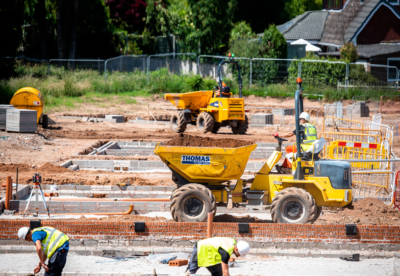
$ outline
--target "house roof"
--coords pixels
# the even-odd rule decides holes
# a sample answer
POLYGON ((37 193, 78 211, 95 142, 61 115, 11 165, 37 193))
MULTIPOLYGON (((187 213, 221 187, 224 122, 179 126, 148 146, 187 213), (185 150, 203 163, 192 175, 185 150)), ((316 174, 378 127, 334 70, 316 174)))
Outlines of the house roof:
MULTIPOLYGON (((369 45, 358 45, 357 47, 357 51, 360 58, 370 58, 376 56, 395 53, 400 52, 400 45, 398 44, 371 44, 369 45)), ((317 55, 324 56, 333 56, 340 57, 340 52, 336 52, 317 53, 319 54, 317 55)))
POLYGON ((277 26, 277 27, 286 39, 287 40, 296 40, 300 38, 311 41, 318 41, 321 39, 324 29, 325 22, 327 18, 329 12, 325 11, 316 11, 310 12, 310 11, 302 14, 289 21, 284 24, 277 26))

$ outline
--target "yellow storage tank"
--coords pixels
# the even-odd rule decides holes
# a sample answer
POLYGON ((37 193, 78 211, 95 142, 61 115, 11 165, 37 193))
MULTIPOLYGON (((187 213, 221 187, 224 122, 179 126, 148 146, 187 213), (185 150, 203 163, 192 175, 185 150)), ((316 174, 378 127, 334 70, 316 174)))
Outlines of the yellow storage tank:
POLYGON ((12 105, 16 108, 20 109, 24 109, 37 110, 37 122, 39 125, 39 121, 42 115, 44 106, 44 102, 43 95, 37 89, 30 87, 25 87, 20 89, 14 94, 14 95, 10 102, 10 105, 12 105))

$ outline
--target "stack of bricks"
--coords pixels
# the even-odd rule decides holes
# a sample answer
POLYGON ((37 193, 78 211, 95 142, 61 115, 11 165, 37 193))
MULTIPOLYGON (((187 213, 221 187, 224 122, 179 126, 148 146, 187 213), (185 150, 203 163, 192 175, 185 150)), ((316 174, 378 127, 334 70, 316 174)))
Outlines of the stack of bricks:
MULTIPOLYGON (((290 224, 249 223, 249 233, 239 233, 238 223, 213 223, 213 236, 227 236, 257 242, 261 241, 315 243, 333 243, 337 244, 358 243, 400 245, 400 226, 376 225, 358 225, 356 235, 346 235, 346 229, 345 225, 326 225, 290 224)), ((113 222, 97 221, 47 220, 42 222, 42 226, 48 226, 56 228, 68 235, 73 240, 98 240, 102 239, 107 240, 127 240, 144 239, 148 237, 152 239, 159 238, 179 238, 181 240, 197 240, 206 238, 207 228, 206 223, 149 222, 145 222, 145 227, 144 232, 135 232, 135 223, 131 222, 111 221, 113 222)), ((9 239, 17 239, 18 228, 30 225, 29 220, 3 220, 0 226, 0 240, 9 239)))

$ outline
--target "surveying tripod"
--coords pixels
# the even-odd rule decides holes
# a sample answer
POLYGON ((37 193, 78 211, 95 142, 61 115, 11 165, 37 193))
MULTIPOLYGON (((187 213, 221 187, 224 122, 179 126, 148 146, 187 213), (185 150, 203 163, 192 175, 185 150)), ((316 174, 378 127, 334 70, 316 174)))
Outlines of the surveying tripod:
POLYGON ((24 217, 29 207, 30 202, 32 198, 34 190, 36 193, 35 192, 36 208, 36 215, 34 214, 33 216, 38 216, 39 210, 39 192, 40 192, 42 200, 48 215, 50 218, 50 214, 49 209, 46 203, 44 195, 42 190, 40 184, 42 181, 41 175, 36 173, 35 173, 32 180, 33 180, 34 186, 32 189, 29 199, 24 212, 23 214, 23 218, 24 217))

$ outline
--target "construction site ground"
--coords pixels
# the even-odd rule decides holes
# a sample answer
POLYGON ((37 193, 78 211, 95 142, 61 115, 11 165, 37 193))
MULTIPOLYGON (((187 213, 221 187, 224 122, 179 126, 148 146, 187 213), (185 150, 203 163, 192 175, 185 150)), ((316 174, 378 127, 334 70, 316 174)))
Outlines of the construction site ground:
MULTIPOLYGON (((175 107, 159 96, 145 98, 136 98, 138 104, 129 104, 110 102, 110 104, 104 103, 100 106, 95 103, 88 103, 67 112, 55 112, 48 115, 55 123, 47 129, 38 128, 38 134, 25 134, 0 132, 0 183, 5 183, 6 177, 11 176, 16 182, 16 168, 19 168, 18 182, 22 184, 32 184, 32 173, 42 173, 43 184, 114 185, 118 183, 128 183, 140 186, 174 186, 169 172, 146 173, 122 172, 113 172, 101 170, 85 170, 71 171, 58 165, 70 159, 101 160, 142 160, 159 161, 159 157, 134 155, 130 156, 87 156, 92 150, 110 141, 143 141, 162 142, 178 137, 175 133, 171 131, 168 125, 162 124, 134 124, 127 121, 137 118, 167 120, 175 111, 175 107), (78 119, 66 119, 65 116, 98 117, 104 117, 105 114, 120 114, 125 116, 125 123, 99 122, 90 122, 78 119)), ((280 116, 274 116, 274 125, 263 128, 250 128, 246 135, 234 135, 229 128, 222 128, 218 134, 199 134, 195 126, 188 127, 186 134, 194 136, 200 136, 206 139, 215 138, 224 140, 233 139, 243 140, 243 144, 255 142, 276 142, 272 134, 276 132, 282 133, 292 131, 294 127, 294 116, 284 116, 284 126, 280 126, 280 116)), ((295 100, 290 98, 286 99, 262 98, 251 96, 245 98, 246 107, 251 107, 248 114, 249 118, 252 113, 269 112, 276 108, 293 108, 295 100)), ((326 210, 317 223, 336 223, 350 221, 357 223, 365 223, 370 221, 332 210, 326 210)), ((324 105, 329 103, 321 101, 310 101, 306 99, 304 103, 305 109, 311 113, 311 121, 315 122, 318 132, 322 132, 324 105)), ((400 114, 392 112, 397 103, 388 101, 383 106, 383 123, 394 126, 400 119, 400 114), (384 113, 388 110, 390 114, 384 113)), ((394 153, 400 156, 400 143, 399 136, 394 136, 394 153)), ((400 224, 399 216, 393 216, 384 223, 395 224, 400 224)), ((372 110, 370 118, 361 118, 353 117, 353 120, 370 121, 374 113, 372 110)), ((228 221, 244 221, 244 218, 224 217, 228 221)), ((5 193, 5 187, 0 187, 0 196, 5 193)), ((289 138, 288 145, 294 143, 294 138, 289 138)), ((260 218, 248 218, 252 221, 260 218)), ((351 102, 344 102, 344 107, 351 102)), ((377 220, 371 223, 382 223, 377 220)))
MULTIPOLYGON (((272 256, 264 255, 258 255, 238 259, 234 266, 230 268, 230 275, 269 275, 273 276, 278 275, 292 276, 297 275, 313 275, 317 276, 326 275, 382 276, 393 276, 393 271, 394 261, 392 258, 382 259, 365 259, 358 262, 347 262, 338 258, 337 259, 318 257, 319 258, 272 256)), ((165 264, 148 261, 146 257, 140 257, 130 260, 117 262, 109 258, 94 256, 85 256, 69 253, 68 260, 63 272, 69 276, 86 275, 86 276, 103 275, 153 275, 155 269, 157 275, 184 275, 187 266, 175 267, 171 267, 165 264)), ((37 256, 34 252, 29 254, 0 254, 4 267, 0 269, 0 275, 16 271, 22 274, 29 275, 33 269, 37 264, 37 256)), ((210 275, 204 267, 198 270, 197 275, 210 275)))

